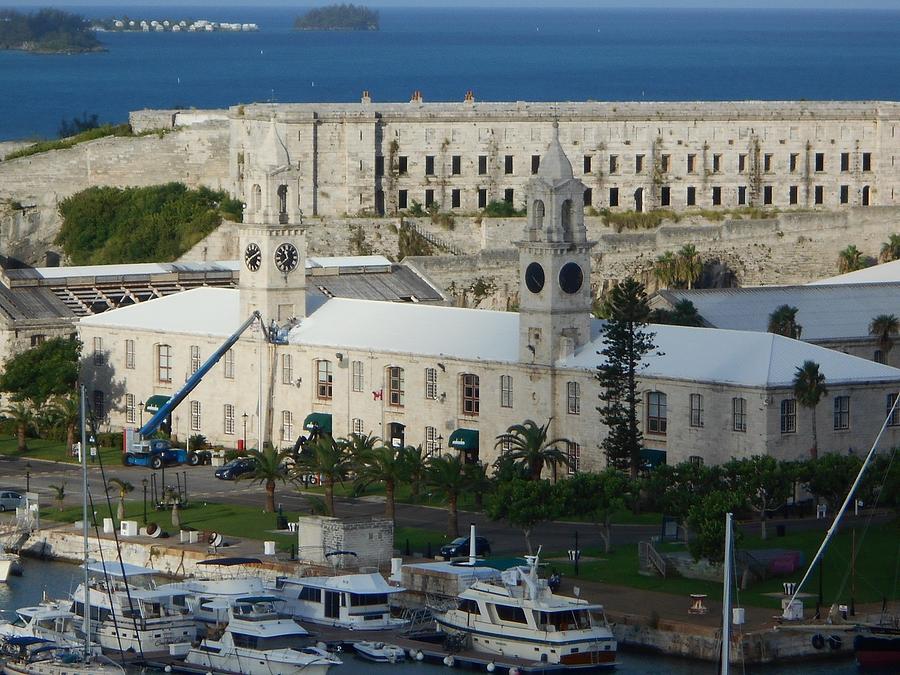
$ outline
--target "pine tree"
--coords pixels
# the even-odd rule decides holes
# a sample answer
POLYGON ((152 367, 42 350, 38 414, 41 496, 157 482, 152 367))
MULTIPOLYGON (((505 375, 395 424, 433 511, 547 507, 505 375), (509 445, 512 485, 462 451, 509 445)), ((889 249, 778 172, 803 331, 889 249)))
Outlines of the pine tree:
POLYGON ((600 352, 606 359, 598 368, 597 377, 602 389, 598 410, 602 421, 608 427, 608 436, 600 443, 610 466, 629 471, 633 478, 638 475, 643 437, 638 424, 638 407, 641 401, 637 380, 644 356, 655 348, 654 338, 655 334, 646 330, 650 312, 644 285, 631 278, 626 278, 611 291, 607 301, 606 314, 608 318, 602 330, 605 348, 600 352))

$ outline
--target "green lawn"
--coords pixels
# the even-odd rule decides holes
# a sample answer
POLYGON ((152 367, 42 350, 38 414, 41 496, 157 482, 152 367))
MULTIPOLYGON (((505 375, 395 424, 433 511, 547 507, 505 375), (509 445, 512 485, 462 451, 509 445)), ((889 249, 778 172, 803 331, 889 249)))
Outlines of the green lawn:
MULTIPOLYGON (((860 602, 879 602, 885 597, 892 600, 900 599, 900 590, 896 582, 897 567, 900 554, 900 519, 887 524, 873 526, 863 539, 862 527, 857 531, 856 586, 855 601, 860 602)), ((705 593, 719 598, 722 592, 722 584, 679 578, 667 579, 643 576, 637 573, 638 557, 636 544, 617 547, 608 555, 597 549, 587 549, 583 556, 599 556, 602 560, 581 563, 578 578, 676 594, 705 593)), ((738 546, 745 550, 772 548, 794 549, 803 551, 803 569, 790 577, 774 578, 754 585, 739 594, 739 601, 747 605, 780 609, 780 596, 770 597, 764 593, 781 593, 784 580, 798 582, 822 540, 823 532, 802 532, 764 541, 752 536, 744 537, 738 546)), ((824 602, 829 605, 836 601, 847 603, 850 597, 850 557, 851 535, 849 531, 837 534, 826 552, 824 562, 824 602)), ((814 572, 803 591, 815 594, 818 590, 818 573, 814 572)), ((573 576, 573 565, 566 562, 555 564, 566 575, 573 576)), ((685 547, 676 544, 665 544, 662 549, 674 550, 685 547)), ((816 599, 810 599, 806 604, 814 604, 816 599)))
POLYGON ((406 553, 407 541, 409 544, 409 549, 412 554, 421 553, 419 554, 426 555, 428 551, 428 546, 430 543, 432 556, 438 555, 439 548, 451 540, 442 532, 435 531, 412 527, 396 527, 394 537, 394 547, 402 553, 406 553))
MULTIPOLYGON (((76 463, 77 459, 68 452, 64 442, 34 438, 27 438, 28 450, 24 453, 19 453, 17 449, 17 440, 15 436, 0 436, 0 455, 32 459, 48 460, 69 463, 76 463)), ((121 446, 111 448, 101 447, 100 451, 102 460, 106 466, 121 465, 121 446)))

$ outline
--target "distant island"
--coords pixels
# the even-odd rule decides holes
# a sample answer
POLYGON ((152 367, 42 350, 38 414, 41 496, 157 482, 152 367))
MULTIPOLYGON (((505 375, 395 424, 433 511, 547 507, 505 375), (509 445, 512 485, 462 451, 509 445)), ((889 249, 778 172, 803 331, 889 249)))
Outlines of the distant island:
POLYGON ((19 50, 38 53, 77 53, 103 51, 103 47, 90 28, 89 22, 83 16, 53 9, 43 9, 36 12, 27 14, 11 10, 0 10, 0 50, 19 50))
POLYGON ((119 32, 170 32, 174 33, 183 32, 212 32, 216 31, 233 32, 254 32, 259 30, 257 23, 242 23, 218 22, 202 19, 161 19, 134 19, 127 16, 96 21, 91 28, 98 31, 119 32))
POLYGON ((295 20, 295 29, 312 31, 319 30, 375 31, 379 29, 379 16, 378 12, 363 6, 358 6, 351 4, 337 4, 310 10, 295 20))

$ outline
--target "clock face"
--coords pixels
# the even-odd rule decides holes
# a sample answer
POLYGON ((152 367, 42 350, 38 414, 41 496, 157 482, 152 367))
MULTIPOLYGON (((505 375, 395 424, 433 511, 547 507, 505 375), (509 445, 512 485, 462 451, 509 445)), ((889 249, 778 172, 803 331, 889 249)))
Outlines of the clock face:
POLYGON ((540 264, 536 262, 532 262, 527 267, 525 273, 525 280, 527 288, 533 293, 537 294, 541 291, 545 283, 545 274, 544 270, 540 264))
POLYGON ((559 283, 562 290, 569 294, 573 294, 581 289, 584 279, 583 271, 577 263, 569 262, 562 267, 559 273, 559 283))
POLYGON ((261 252, 259 246, 255 243, 250 243, 246 248, 244 257, 246 267, 251 271, 258 271, 261 264, 261 252))
POLYGON ((274 261, 278 270, 285 274, 289 273, 296 268, 299 260, 299 254, 295 246, 289 243, 282 243, 276 250, 274 256, 274 261))

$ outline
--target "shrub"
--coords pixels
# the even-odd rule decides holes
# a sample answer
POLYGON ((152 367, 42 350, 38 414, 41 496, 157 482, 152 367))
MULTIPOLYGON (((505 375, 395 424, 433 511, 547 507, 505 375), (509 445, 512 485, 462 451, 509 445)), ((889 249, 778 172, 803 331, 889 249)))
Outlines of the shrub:
POLYGON ((489 202, 482 212, 482 217, 520 217, 525 215, 525 209, 518 210, 512 203, 503 200, 489 202))

